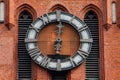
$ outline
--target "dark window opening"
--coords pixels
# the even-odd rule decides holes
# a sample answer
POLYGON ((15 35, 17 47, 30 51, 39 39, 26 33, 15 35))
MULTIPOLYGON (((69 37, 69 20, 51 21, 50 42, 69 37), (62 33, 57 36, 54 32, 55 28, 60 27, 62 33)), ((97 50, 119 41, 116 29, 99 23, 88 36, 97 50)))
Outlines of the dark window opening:
POLYGON ((98 22, 98 18, 96 14, 92 11, 89 11, 85 16, 84 20, 85 22, 88 26, 91 32, 92 38, 93 38, 93 42, 91 52, 90 54, 86 60, 86 80, 99 80, 99 33, 98 22))
POLYGON ((19 27, 18 32, 18 80, 32 80, 32 64, 31 59, 28 54, 26 49, 24 41, 26 34, 27 30, 29 26, 32 22, 33 21, 32 16, 28 11, 24 11, 19 15, 18 26, 19 26, 18 29, 19 27))
POLYGON ((63 71, 59 72, 55 71, 50 71, 51 76, 51 80, 67 80, 67 71, 63 71))

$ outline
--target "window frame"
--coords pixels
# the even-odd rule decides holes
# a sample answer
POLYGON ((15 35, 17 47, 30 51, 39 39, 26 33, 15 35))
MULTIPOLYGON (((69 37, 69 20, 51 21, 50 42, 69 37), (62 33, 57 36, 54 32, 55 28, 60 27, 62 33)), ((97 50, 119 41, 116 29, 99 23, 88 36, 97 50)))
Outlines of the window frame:
MULTIPOLYGON (((85 62, 85 67, 89 67, 90 68, 90 67, 96 67, 99 70, 99 72, 98 72, 98 79, 100 79, 101 76, 100 75, 101 73, 100 73, 100 66, 101 64, 100 64, 100 46, 99 45, 100 45, 99 40, 100 40, 100 34, 99 34, 99 18, 98 15, 96 14, 96 12, 93 11, 93 10, 90 10, 85 14, 85 16, 84 16, 84 22, 85 22, 86 17, 88 17, 88 16, 90 13, 95 16, 94 16, 97 19, 97 27, 98 27, 98 39, 97 38, 95 38, 96 35, 95 35, 95 33, 93 34, 94 36, 93 36, 94 38, 93 38, 93 41, 94 41, 94 39, 96 40, 97 39, 98 41, 95 42, 94 43, 97 43, 98 42, 98 45, 97 45, 98 46, 98 54, 96 56, 90 56, 95 58, 97 58, 97 59, 94 59, 97 60, 98 59, 98 65, 97 66, 93 66, 94 61, 92 61, 93 63, 90 62, 90 63, 88 63, 88 60, 87 60, 87 62, 85 62), (96 56, 99 56, 98 58, 96 56), (88 64, 87 64, 88 63, 88 64), (91 64, 90 64, 91 63, 91 64)), ((93 48, 91 52, 92 52, 92 55, 94 54, 97 54, 95 52, 92 52, 93 50, 97 48, 93 48)), ((89 76, 87 76, 88 74, 86 74, 85 80, 91 79, 90 78, 87 79, 87 77, 89 77, 89 76)), ((91 70, 89 69, 89 70, 87 70, 88 71, 90 70, 91 71, 92 70, 92 71, 97 71, 97 70, 93 70, 91 69, 91 70)), ((91 76, 91 78, 94 76, 95 79, 95 74, 91 76)), ((96 26, 96 24, 94 24, 94 26, 96 26)), ((93 27, 93 25, 92 26, 94 29, 95 27, 93 27)), ((86 73, 86 70, 85 70, 85 73, 86 73)), ((88 22, 90 24, 90 22, 88 22)), ((91 34, 93 33, 91 32, 91 34)), ((95 45, 93 47, 95 47, 95 45)), ((90 58, 91 60, 92 58, 90 58)), ((96 63, 97 61, 95 61, 96 63)), ((93 23, 91 22, 91 23, 93 23)), ((87 24, 87 23, 86 23, 87 24)), ((89 27, 89 26, 88 26, 89 27)), ((91 26, 90 26, 91 27, 91 26)), ((97 28, 96 29, 97 29, 97 28)), ((91 30, 91 29, 90 29, 91 30)), ((91 54, 90 54, 91 55, 91 54)), ((87 59, 88 59, 88 58, 87 59)), ((96 65, 96 64, 95 64, 96 65)), ((88 69, 88 68, 87 69, 88 69)), ((92 73, 93 74, 93 73, 92 73)))
POLYGON ((111 5, 111 10, 112 8, 111 12, 112 10, 112 24, 116 24, 117 20, 117 6, 115 1, 113 1, 111 5))
POLYGON ((0 2, 4 2, 4 20, 2 21, 0 21, 0 24, 4 24, 7 28, 8 27, 9 30, 9 0, 0 0, 0 2))

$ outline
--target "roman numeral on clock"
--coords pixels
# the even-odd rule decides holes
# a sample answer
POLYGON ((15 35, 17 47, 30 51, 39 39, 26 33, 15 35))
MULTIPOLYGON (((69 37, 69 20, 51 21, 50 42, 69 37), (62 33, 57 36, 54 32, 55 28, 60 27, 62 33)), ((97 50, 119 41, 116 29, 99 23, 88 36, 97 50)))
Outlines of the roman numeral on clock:
POLYGON ((80 32, 88 28, 85 24, 84 26, 79 29, 78 28, 78 32, 80 32))
POLYGON ((86 59, 86 58, 88 55, 88 53, 80 49, 76 52, 79 54, 79 55, 85 59, 86 59))
POLYGON ((46 14, 46 16, 49 22, 51 22, 50 18, 48 14, 46 14))
POLYGON ((38 34, 39 30, 39 29, 33 26, 35 25, 31 24, 29 28, 34 29, 38 34))
POLYGON ((47 25, 45 24, 49 23, 49 20, 50 22, 48 15, 47 17, 43 15, 38 19, 41 19, 42 20, 44 25, 47 25))
POLYGON ((75 67, 76 64, 75 63, 71 57, 70 56, 70 61, 73 67, 75 67))
POLYGON ((33 57, 33 61, 34 60, 40 56, 41 52, 40 53, 39 49, 35 48, 28 51, 28 52, 31 57, 32 59, 33 57))
POLYGON ((28 53, 30 53, 30 54, 39 52, 41 51, 37 48, 32 48, 34 49, 30 49, 29 48, 28 53))
POLYGON ((61 71, 61 60, 59 59, 57 59, 57 71, 61 71))
POLYGON ((37 39, 31 39, 25 38, 25 42, 28 43, 38 42, 37 41, 37 39))
POLYGON ((51 60, 51 59, 45 56, 44 57, 41 63, 40 63, 43 67, 47 67, 47 69, 49 64, 51 60))
POLYGON ((74 21, 75 16, 73 15, 69 23, 72 23, 73 19, 74 21))
POLYGON ((61 15, 61 10, 57 10, 56 13, 57 22, 58 21, 60 21, 61 15))
POLYGON ((89 39, 80 39, 80 42, 87 43, 92 43, 93 41, 93 39, 91 38, 89 39))

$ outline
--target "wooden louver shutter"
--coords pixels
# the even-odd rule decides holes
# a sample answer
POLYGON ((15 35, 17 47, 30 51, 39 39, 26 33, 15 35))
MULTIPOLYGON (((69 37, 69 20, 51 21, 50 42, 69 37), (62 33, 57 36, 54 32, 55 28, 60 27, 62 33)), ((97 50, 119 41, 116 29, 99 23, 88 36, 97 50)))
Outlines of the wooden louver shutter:
POLYGON ((93 42, 91 52, 87 59, 86 60, 86 80, 99 80, 99 37, 98 22, 98 18, 96 14, 92 11, 89 11, 86 15, 84 19, 85 22, 88 26, 91 32, 93 38, 93 42))
POLYGON ((19 16, 18 27, 19 25, 18 38, 18 80, 31 80, 32 78, 32 68, 31 59, 28 54, 26 50, 24 41, 27 30, 32 21, 32 17, 30 13, 26 11, 23 11, 19 16))

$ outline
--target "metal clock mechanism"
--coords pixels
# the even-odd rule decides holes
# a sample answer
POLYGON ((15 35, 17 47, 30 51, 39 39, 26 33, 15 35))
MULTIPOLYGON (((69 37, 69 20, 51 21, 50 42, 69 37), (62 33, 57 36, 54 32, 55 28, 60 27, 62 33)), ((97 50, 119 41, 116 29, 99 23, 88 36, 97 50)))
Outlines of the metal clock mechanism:
POLYGON ((87 57, 89 55, 93 40, 91 36, 90 32, 87 25, 81 20, 77 17, 69 13, 63 12, 62 12, 58 10, 59 11, 53 12, 51 12, 43 15, 36 19, 29 27, 28 31, 27 31, 25 40, 26 48, 28 52, 28 53, 33 60, 39 65, 49 70, 58 71, 62 71, 71 69, 80 65, 87 57), (38 47, 37 40, 38 35, 41 30, 42 29, 47 25, 49 25, 49 23, 53 23, 56 22, 59 24, 57 26, 58 30, 56 31, 57 35, 57 37, 55 41, 53 47, 54 45, 56 54, 55 56, 59 56, 57 58, 52 58, 47 56, 42 53, 38 47), (64 59, 60 59, 59 57, 61 55, 60 51, 62 46, 62 40, 61 36, 62 32, 62 28, 64 28, 64 25, 61 23, 65 23, 71 25, 78 33, 80 37, 80 46, 78 50, 70 57, 68 57, 64 59))

